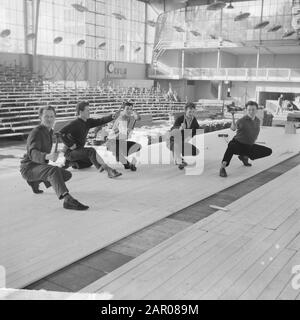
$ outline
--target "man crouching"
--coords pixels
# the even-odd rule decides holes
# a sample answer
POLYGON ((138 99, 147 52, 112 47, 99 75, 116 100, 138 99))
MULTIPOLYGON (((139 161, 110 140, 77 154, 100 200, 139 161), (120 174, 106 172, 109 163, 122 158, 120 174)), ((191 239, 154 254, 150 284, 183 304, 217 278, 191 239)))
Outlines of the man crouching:
POLYGON ((107 171, 109 178, 115 178, 123 174, 108 166, 93 147, 85 147, 87 135, 90 129, 96 127, 101 126, 113 120, 115 115, 111 115, 97 119, 90 118, 89 103, 90 102, 84 101, 78 103, 77 108, 77 119, 72 121, 60 130, 62 140, 66 146, 67 149, 65 153, 66 163, 65 167, 71 166, 78 169, 86 168, 94 165, 99 172, 107 171))
POLYGON ((38 194, 44 192, 39 189, 39 184, 42 182, 48 187, 52 186, 55 191, 57 196, 60 200, 64 198, 63 207, 66 209, 81 210, 87 210, 89 207, 80 203, 70 195, 69 191, 66 186, 65 181, 71 180, 72 174, 68 171, 59 167, 48 164, 50 160, 54 162, 58 159, 58 152, 51 152, 53 142, 52 138, 53 134, 53 128, 56 116, 55 109, 51 106, 47 106, 39 109, 39 116, 41 120, 41 124, 34 128, 29 135, 27 141, 27 152, 21 162, 20 171, 23 177, 31 187, 34 193, 38 194))

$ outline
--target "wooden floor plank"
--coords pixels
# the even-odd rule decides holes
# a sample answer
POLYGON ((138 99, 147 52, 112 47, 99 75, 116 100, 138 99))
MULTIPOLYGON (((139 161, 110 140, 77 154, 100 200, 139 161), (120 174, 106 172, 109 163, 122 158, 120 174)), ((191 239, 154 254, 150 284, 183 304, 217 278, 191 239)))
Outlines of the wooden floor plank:
POLYGON ((293 266, 298 265, 299 265, 300 261, 300 252, 297 252, 288 262, 281 270, 264 289, 258 297, 258 299, 263 300, 274 300, 277 298, 287 285, 291 283, 293 276, 291 271, 292 271, 293 266))
POLYGON ((203 295, 209 291, 213 287, 218 287, 220 281, 227 276, 227 273, 236 266, 243 261, 254 251, 261 245, 260 243, 270 232, 270 230, 263 230, 255 236, 244 246, 239 249, 234 255, 230 256, 221 264, 214 270, 212 270, 208 273, 203 275, 200 269, 199 273, 193 284, 191 288, 187 293, 187 299, 201 299, 203 295))
POLYGON ((276 299, 279 300, 295 300, 297 297, 299 293, 299 288, 297 291, 292 285, 292 281, 289 281, 286 285, 285 287, 276 299))
POLYGON ((300 251, 300 231, 297 235, 287 246, 288 249, 292 249, 298 251, 300 251))
MULTIPOLYGON (((205 135, 205 163, 204 172, 199 176, 188 176, 174 166, 166 165, 156 166, 140 165, 136 173, 122 171, 124 175, 117 180, 108 179, 105 174, 97 175, 93 168, 79 172, 73 170, 73 178, 68 184, 73 195, 81 201, 90 205, 90 210, 84 213, 64 211, 51 189, 39 196, 32 194, 18 172, 19 159, 15 159, 16 162, 2 161, 1 180, 0 188, 2 213, 0 231, 0 261, 7 271, 7 287, 19 288, 39 279, 77 260, 117 241, 168 216, 173 213, 250 177, 298 153, 297 144, 300 135, 285 135, 281 128, 262 128, 261 137, 274 151, 271 157, 255 161, 253 167, 245 169, 238 160, 234 159, 228 171, 228 179, 222 179, 218 176, 219 164, 225 150, 226 145, 216 132, 205 135)), ((201 226, 204 232, 212 230, 221 223, 212 219, 201 226)), ((224 236, 228 229, 219 226, 219 231, 224 236)), ((229 214, 218 213, 225 221, 229 214)), ((158 145, 152 145, 153 151, 158 153, 158 145)), ((146 153, 148 147, 144 147, 142 152, 146 153)), ((24 150, 19 149, 20 156, 24 150)))
MULTIPOLYGON (((249 240, 246 237, 242 236, 242 231, 231 238, 223 239, 215 244, 212 240, 202 246, 202 248, 197 248, 197 258, 195 255, 195 250, 191 251, 191 253, 178 258, 175 255, 173 259, 169 258, 167 262, 164 262, 163 266, 160 264, 150 270, 137 278, 131 279, 131 282, 125 287, 119 288, 117 292, 115 292, 115 298, 118 299, 142 299, 147 295, 149 291, 153 290, 163 282, 171 283, 174 275, 178 276, 181 279, 180 275, 192 272, 195 272, 195 268, 207 261, 215 263, 218 263, 218 259, 222 260, 226 255, 237 250, 236 246, 249 240)), ((216 234, 215 240, 218 239, 216 234)))
POLYGON ((96 286, 88 286, 99 293, 107 291, 112 294, 114 299, 262 299, 269 296, 281 299, 290 298, 297 299, 298 293, 289 286, 291 262, 295 263, 298 258, 298 252, 289 245, 297 243, 300 229, 300 215, 296 207, 300 206, 297 199, 289 192, 285 193, 290 180, 291 185, 296 185, 297 176, 300 171, 300 165, 267 184, 245 196, 249 202, 247 213, 240 214, 239 206, 244 207, 242 198, 231 204, 229 212, 219 211, 206 219, 202 220, 191 227, 194 239, 189 241, 191 232, 183 230, 178 239, 172 238, 165 247, 161 243, 162 250, 152 249, 139 257, 129 262, 130 266, 125 265, 98 281, 96 286), (199 248, 195 244, 197 230, 204 232, 199 248), (268 228, 272 216, 278 225, 275 229, 268 228), (182 246, 178 248, 179 239, 182 246))
POLYGON ((285 249, 274 259, 272 256, 272 262, 256 280, 246 290, 238 299, 245 300, 253 300, 258 298, 258 297, 272 280, 289 261, 295 254, 295 251, 285 249))
POLYGON ((265 241, 266 242, 272 244, 271 249, 264 255, 254 262, 252 266, 228 289, 226 293, 221 296, 222 299, 238 299, 243 293, 260 275, 279 254, 285 247, 288 242, 289 244, 289 239, 293 237, 293 233, 300 228, 300 223, 296 223, 286 234, 279 233, 275 230, 265 241), (271 236, 273 241, 270 241, 271 236))
POLYGON ((240 244, 232 254, 223 252, 223 261, 221 264, 218 255, 212 264, 205 261, 204 267, 199 264, 198 267, 194 273, 186 272, 185 275, 175 275, 174 278, 178 281, 170 281, 171 283, 163 284, 154 291, 147 295, 146 298, 153 298, 158 297, 162 299, 166 298, 179 299, 196 299, 212 285, 222 278, 227 269, 231 269, 240 260, 244 258, 248 255, 248 250, 250 250, 252 246, 256 247, 259 241, 265 238, 271 231, 267 230, 260 233, 256 239, 249 238, 248 240, 244 245, 241 241, 240 244), (213 269, 213 264, 217 267, 213 269))

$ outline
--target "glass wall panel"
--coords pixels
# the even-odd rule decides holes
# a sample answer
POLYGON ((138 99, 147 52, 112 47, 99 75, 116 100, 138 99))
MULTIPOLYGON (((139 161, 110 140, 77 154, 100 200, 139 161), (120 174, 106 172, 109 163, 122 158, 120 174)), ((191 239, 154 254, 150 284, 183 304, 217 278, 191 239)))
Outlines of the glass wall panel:
POLYGON ((213 11, 207 10, 207 5, 190 7, 166 13, 164 19, 160 15, 160 31, 157 35, 155 42, 164 41, 169 43, 180 42, 186 42, 187 46, 194 46, 198 42, 203 44, 203 42, 208 43, 215 41, 216 45, 222 40, 238 44, 248 42, 263 42, 274 41, 297 40, 297 32, 284 39, 283 34, 287 31, 293 30, 292 21, 292 7, 295 1, 291 0, 254 0, 252 1, 243 1, 233 2, 234 9, 227 9, 226 7, 222 10, 213 11), (249 13, 249 17, 244 19, 235 21, 236 16, 244 13, 249 13), (256 29, 255 26, 262 21, 267 21, 268 23, 265 27, 256 29), (272 27, 281 26, 277 31, 269 31, 272 27))
MULTIPOLYGON (((151 61, 155 31, 155 27, 148 25, 146 20, 152 20, 156 22, 157 14, 150 6, 136 0, 41 0, 40 9, 37 54, 55 56, 108 60, 143 63, 151 61), (75 10, 73 4, 80 4, 86 7, 88 11, 82 12, 75 10)), ((11 34, 0 38, 0 51, 25 53, 24 15, 23 0, 0 0, 0 32, 6 29, 10 30, 11 34)), ((28 1, 27 7, 28 33, 34 32, 32 23, 34 16, 30 5, 34 2, 28 1)), ((28 54, 33 52, 32 39, 28 47, 28 54)))
POLYGON ((0 37, 0 51, 7 52, 23 53, 25 45, 24 40, 24 24, 23 5, 23 1, 17 0, 0 0, 0 34, 5 30, 10 30, 10 35, 0 37))
POLYGON ((77 0, 43 0, 41 6, 41 18, 38 51, 39 54, 70 56, 76 58, 82 58, 144 63, 145 61, 145 55, 144 51, 145 45, 145 3, 134 0, 91 0, 79 1, 89 10, 86 12, 78 12, 72 6, 77 0), (63 37, 63 41, 58 44, 53 44, 53 39, 59 36, 63 37), (84 44, 80 48, 76 43, 81 40, 85 40, 84 44))

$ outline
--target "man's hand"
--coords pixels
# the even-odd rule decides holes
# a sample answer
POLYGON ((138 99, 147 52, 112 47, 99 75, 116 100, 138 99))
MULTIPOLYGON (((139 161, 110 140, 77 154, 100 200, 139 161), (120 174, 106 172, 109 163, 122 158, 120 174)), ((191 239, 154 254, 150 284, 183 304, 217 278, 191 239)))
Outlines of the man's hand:
POLYGON ((234 112, 232 115, 232 119, 231 130, 235 131, 237 128, 237 126, 235 121, 234 112))
POLYGON ((119 109, 117 109, 119 110, 115 112, 112 116, 113 120, 117 119, 119 116, 122 110, 122 104, 119 109))
POLYGON ((47 154, 45 158, 47 160, 51 160, 49 161, 55 162, 57 161, 59 154, 58 152, 52 152, 54 153, 47 154))
POLYGON ((136 120, 140 120, 141 118, 141 117, 137 111, 133 110, 132 109, 132 113, 135 119, 136 120))
POLYGON ((75 145, 74 143, 70 148, 71 150, 75 150, 77 147, 76 143, 75 145))
POLYGON ((183 122, 180 127, 179 129, 182 130, 186 129, 186 126, 184 122, 183 122))

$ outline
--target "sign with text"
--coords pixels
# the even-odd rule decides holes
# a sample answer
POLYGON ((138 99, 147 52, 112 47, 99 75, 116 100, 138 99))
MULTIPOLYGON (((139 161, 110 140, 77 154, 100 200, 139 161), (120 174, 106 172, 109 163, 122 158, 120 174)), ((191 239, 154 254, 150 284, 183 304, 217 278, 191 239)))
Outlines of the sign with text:
POLYGON ((126 78, 127 76, 127 68, 115 62, 107 61, 105 65, 106 74, 106 78, 112 78, 110 79, 121 78, 126 78))

